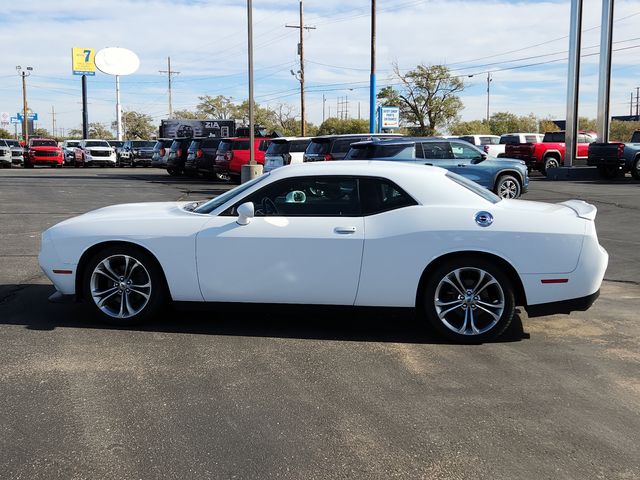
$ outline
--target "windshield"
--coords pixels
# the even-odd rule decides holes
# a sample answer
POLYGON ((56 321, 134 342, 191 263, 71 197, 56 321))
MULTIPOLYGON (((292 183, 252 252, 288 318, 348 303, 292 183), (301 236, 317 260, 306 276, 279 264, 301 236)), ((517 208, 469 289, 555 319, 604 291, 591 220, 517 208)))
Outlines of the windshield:
POLYGON ((151 141, 132 141, 132 146, 135 148, 142 148, 147 147, 152 148, 155 144, 155 142, 151 141))
POLYGON ((124 145, 124 141, 110 141, 108 142, 111 147, 121 147, 124 145))
POLYGON ((489 190, 474 182, 466 178, 452 172, 448 171, 445 175, 450 179, 455 182, 471 191, 476 194, 480 196, 484 199, 494 204, 498 203, 502 199, 489 190))
POLYGON ((242 193, 254 185, 265 180, 269 176, 268 172, 234 188, 212 199, 195 209, 194 212, 203 214, 207 214, 224 204, 229 200, 242 193))
POLYGON ((38 147, 38 146, 57 147, 57 143, 53 140, 33 140, 31 144, 31 146, 38 147))
POLYGON ((67 141, 66 144, 67 147, 77 147, 80 143, 80 141, 67 141))
POLYGON ((18 141, 16 140, 6 140, 7 145, 11 147, 20 147, 20 145, 18 141))
POLYGON ((88 141, 85 143, 85 147, 110 147, 109 143, 106 141, 88 141))

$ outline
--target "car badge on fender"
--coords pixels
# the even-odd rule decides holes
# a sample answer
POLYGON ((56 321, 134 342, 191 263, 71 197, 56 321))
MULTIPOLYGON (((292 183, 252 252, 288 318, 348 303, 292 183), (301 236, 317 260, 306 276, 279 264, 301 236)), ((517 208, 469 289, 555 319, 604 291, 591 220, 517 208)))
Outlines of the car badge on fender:
POLYGON ((475 221, 478 225, 482 227, 486 227, 490 226, 493 222, 493 218, 492 214, 486 211, 481 211, 475 214, 475 221))

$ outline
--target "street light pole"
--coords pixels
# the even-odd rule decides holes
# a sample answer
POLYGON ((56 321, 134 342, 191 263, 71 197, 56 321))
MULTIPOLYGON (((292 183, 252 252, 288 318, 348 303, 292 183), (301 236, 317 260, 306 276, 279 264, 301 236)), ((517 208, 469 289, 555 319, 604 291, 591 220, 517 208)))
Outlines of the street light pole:
POLYGON ((487 72, 487 107, 486 118, 487 124, 489 123, 490 115, 490 84, 492 80, 491 77, 491 72, 487 72))
POLYGON ((371 60, 370 83, 370 93, 369 106, 370 110, 369 127, 370 133, 376 133, 376 55, 376 0, 372 0, 371 7, 371 60))

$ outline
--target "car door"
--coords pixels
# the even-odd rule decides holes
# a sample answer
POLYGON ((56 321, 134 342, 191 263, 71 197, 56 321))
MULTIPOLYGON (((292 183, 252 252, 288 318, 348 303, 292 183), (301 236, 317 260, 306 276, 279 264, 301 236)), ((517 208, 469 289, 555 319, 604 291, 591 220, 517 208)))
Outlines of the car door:
POLYGON ((493 173, 487 168, 483 164, 481 160, 483 153, 478 149, 464 142, 451 141, 451 148, 456 164, 453 171, 479 184, 488 188, 493 188, 493 173))
POLYGON ((355 300, 360 270, 364 240, 364 222, 361 212, 356 178, 327 176, 323 177, 297 177, 272 183, 247 196, 219 215, 211 218, 197 237, 197 264, 201 291, 205 301, 276 303, 294 303, 352 305, 355 300), (239 205, 246 202, 254 202, 255 215, 247 225, 238 225, 236 210, 239 205))
POLYGON ((589 144, 594 142, 595 138, 589 135, 585 134, 577 134, 577 158, 588 158, 588 152, 589 144))

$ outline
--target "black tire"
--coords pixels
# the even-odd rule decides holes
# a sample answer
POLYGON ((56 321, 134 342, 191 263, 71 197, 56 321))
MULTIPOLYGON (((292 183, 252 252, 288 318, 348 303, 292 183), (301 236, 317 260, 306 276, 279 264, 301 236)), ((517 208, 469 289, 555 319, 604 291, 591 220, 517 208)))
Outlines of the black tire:
POLYGON ((181 173, 180 172, 174 169, 170 168, 166 171, 172 176, 177 176, 181 173))
POLYGON ((553 156, 548 156, 543 159, 543 165, 541 171, 542 175, 543 174, 546 176, 548 168, 556 168, 560 166, 560 161, 557 157, 553 156))
POLYGON ((508 328, 515 314, 515 298, 513 285, 507 275, 493 262, 469 256, 461 256, 444 262, 429 274, 418 300, 418 308, 422 307, 422 311, 427 320, 439 334, 457 343, 470 344, 486 342, 497 338, 508 328), (455 271, 462 284, 458 289, 445 279, 450 278, 457 282, 455 271), (485 276, 481 277, 479 272, 484 272, 485 276), (470 326, 475 326, 477 334, 470 326), (473 294, 476 289, 479 295, 473 294), (463 284, 465 289, 460 291, 463 284), (496 283, 489 283, 493 279, 496 283), (469 320, 466 315, 471 315, 469 320), (493 310, 493 314, 487 313, 493 310))
POLYGON ((166 304, 168 299, 165 277, 156 259, 144 250, 135 246, 119 245, 106 248, 96 253, 86 264, 82 281, 83 297, 98 318, 103 322, 114 325, 134 325, 146 322, 156 317, 166 304), (121 317, 112 315, 125 312, 125 316, 140 308, 135 314, 121 317), (126 257, 130 258, 128 276, 125 270, 126 264, 126 257), (137 267, 131 269, 134 261, 138 263, 137 267), (104 261, 109 265, 111 272, 105 267, 104 261), (142 288, 148 280, 149 287, 142 288), (101 299, 102 308, 97 305, 101 299), (105 273, 97 273, 97 269, 105 273), (133 289, 139 284, 139 289, 133 289), (96 293, 105 293, 102 296, 96 293))
POLYGON ((637 180, 640 180, 640 156, 634 160, 630 172, 633 178, 637 180))
POLYGON ((616 165, 602 165, 598 167, 599 174, 602 178, 609 179, 614 179, 618 176, 620 172, 620 168, 616 165))
POLYGON ((506 174, 501 176, 500 176, 496 182, 494 190, 495 193, 502 198, 510 199, 514 199, 520 197, 522 190, 521 182, 514 176, 506 174))

